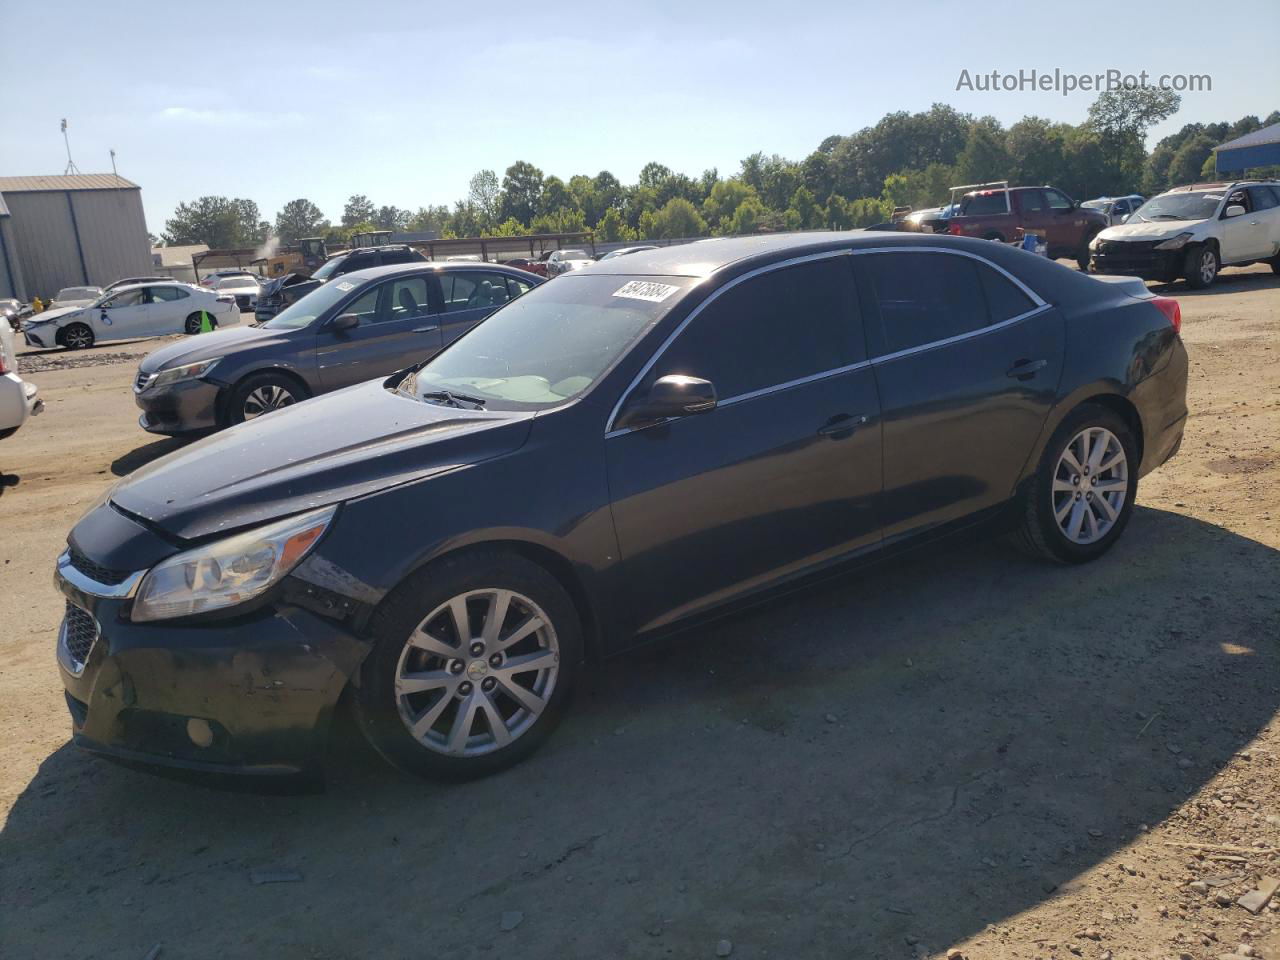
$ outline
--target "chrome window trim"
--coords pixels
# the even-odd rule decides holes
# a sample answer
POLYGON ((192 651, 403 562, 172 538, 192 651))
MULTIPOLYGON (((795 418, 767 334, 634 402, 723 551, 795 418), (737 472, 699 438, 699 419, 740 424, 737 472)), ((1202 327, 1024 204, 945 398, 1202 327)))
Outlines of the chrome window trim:
POLYGON ((728 406, 751 399, 906 356, 954 343, 1013 325, 1049 309, 1051 305, 1018 278, 991 260, 973 252, 936 246, 897 245, 825 251, 769 264, 748 272, 721 286, 693 310, 661 344, 623 392, 611 411, 606 427, 605 438, 609 439, 676 419, 670 418, 636 427, 613 428, 625 400, 649 372, 674 340, 701 312, 722 294, 743 282, 765 273, 803 263, 843 256, 857 256, 887 253, 938 253, 969 258, 991 268, 1011 282, 1033 302, 1033 308, 1014 317, 948 338, 919 345, 767 387, 718 401, 717 407, 728 406))
POLYGON ((69 551, 64 551, 58 558, 56 566, 56 575, 82 593, 95 597, 111 599, 126 599, 132 597, 147 571, 136 571, 118 585, 108 585, 99 583, 80 572, 72 564, 69 551))
MULTIPOLYGON (((624 402, 638 384, 650 371, 671 344, 696 317, 723 294, 743 282, 769 272, 800 264, 850 255, 851 251, 845 248, 819 252, 764 265, 741 275, 717 288, 683 320, 671 334, 659 345, 650 358, 625 389, 621 393, 608 418, 605 434, 606 439, 632 432, 637 428, 630 427, 615 429, 614 425, 624 402)), ((837 370, 829 370, 786 384, 777 385, 718 401, 717 407, 737 402, 749 397, 835 374, 837 370)), ((668 421, 664 420, 645 425, 641 430, 668 421)))

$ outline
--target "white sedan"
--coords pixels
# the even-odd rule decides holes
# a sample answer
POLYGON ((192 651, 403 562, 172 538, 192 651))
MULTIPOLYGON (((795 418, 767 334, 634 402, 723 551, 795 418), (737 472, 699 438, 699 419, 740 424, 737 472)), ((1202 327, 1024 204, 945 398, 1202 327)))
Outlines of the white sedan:
POLYGON ((552 278, 588 266, 595 262, 584 250, 571 248, 554 250, 547 259, 547 277, 552 278))
POLYGON ((61 288, 50 303, 50 307, 78 307, 88 305, 101 296, 104 292, 102 288, 94 286, 80 286, 61 288))
POLYGON ((3 322, 0 326, 0 440, 9 437, 31 416, 41 413, 44 407, 43 401, 39 398, 36 386, 21 379, 16 370, 16 355, 13 345, 13 334, 8 324, 3 322))
POLYGON ((240 313, 233 294, 218 292, 179 282, 167 282, 123 287, 110 291, 87 306, 53 309, 34 316, 24 322, 22 332, 28 345, 38 347, 64 346, 69 349, 85 349, 98 342, 200 332, 205 313, 213 327, 240 323, 240 313))

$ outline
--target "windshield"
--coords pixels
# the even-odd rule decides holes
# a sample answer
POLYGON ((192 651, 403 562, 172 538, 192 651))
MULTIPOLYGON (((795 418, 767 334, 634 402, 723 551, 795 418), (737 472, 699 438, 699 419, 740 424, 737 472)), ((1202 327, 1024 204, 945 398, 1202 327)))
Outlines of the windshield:
POLYGON ((566 249, 560 251, 560 259, 565 260, 586 260, 591 258, 584 250, 576 249, 566 249))
POLYGON ((101 292, 98 288, 86 287, 70 287, 59 290, 54 300, 89 300, 94 299, 100 296, 101 292))
POLYGON ((690 281, 684 278, 658 278, 652 281, 614 276, 571 276, 543 285, 504 306, 400 383, 399 392, 427 401, 451 405, 478 404, 487 409, 528 410, 552 407, 589 389, 629 347, 678 301, 681 288, 690 281))
POLYGON ((330 284, 325 284, 307 294, 266 322, 262 326, 271 329, 296 329, 306 326, 362 285, 351 281, 344 280, 330 284))
POLYGON ((312 278, 324 281, 332 277, 346 259, 344 256, 340 256, 332 258, 312 273, 312 278))
POLYGON ((255 288, 259 285, 257 280, 251 277, 241 276, 222 278, 216 285, 216 289, 247 288, 255 288))
POLYGON ((1178 220, 1204 220, 1213 216, 1223 196, 1221 192, 1174 193, 1156 197, 1142 205, 1133 216, 1139 219, 1149 221, 1178 220))
POLYGON ((1110 205, 1111 201, 1097 200, 1091 200, 1081 204, 1082 207, 1092 209, 1104 210, 1110 205))

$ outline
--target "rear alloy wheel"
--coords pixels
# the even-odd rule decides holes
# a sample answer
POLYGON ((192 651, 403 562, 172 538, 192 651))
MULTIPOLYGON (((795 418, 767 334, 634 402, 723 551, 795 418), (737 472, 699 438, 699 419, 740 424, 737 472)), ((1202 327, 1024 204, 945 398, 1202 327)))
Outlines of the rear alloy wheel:
MULTIPOLYGON (((184 325, 185 333, 192 336, 201 332, 202 320, 200 313, 193 313, 186 318, 184 325)), ((213 329, 217 329, 218 324, 216 318, 210 313, 210 324, 213 329)))
POLYGON ((371 742, 388 760, 414 774, 462 780, 495 772, 525 758, 548 735, 561 716, 581 653, 580 625, 571 601, 553 576, 520 555, 484 550, 434 563, 395 590, 375 619, 376 646, 365 662, 355 700, 355 718, 371 742))
POLYGON ((290 406, 307 398, 309 394, 291 377, 278 374, 261 374, 247 379, 236 387, 228 401, 228 420, 234 424, 245 422, 290 406))
POLYGON ((1114 410, 1089 404, 1077 409, 1065 419, 1044 451, 1040 467, 1027 492, 1017 541, 1028 553, 1062 562, 1081 563, 1097 558, 1116 542, 1128 521, 1136 494, 1138 461, 1136 441, 1128 424, 1114 410))
POLYGON ((62 341, 64 346, 70 350, 85 349, 91 348, 95 342, 95 337, 91 328, 82 323, 74 323, 62 330, 62 341))
POLYGON ((1215 249, 1210 245, 1206 245, 1189 251, 1184 258, 1184 268, 1183 272, 1190 287, 1197 289, 1202 289, 1211 285, 1215 280, 1219 270, 1219 260, 1215 249))

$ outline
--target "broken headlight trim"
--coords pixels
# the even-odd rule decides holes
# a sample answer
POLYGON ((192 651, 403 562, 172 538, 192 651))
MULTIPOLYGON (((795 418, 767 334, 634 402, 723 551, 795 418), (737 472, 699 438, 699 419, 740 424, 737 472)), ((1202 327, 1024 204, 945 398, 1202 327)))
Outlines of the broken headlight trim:
POLYGON ((326 530, 337 509, 335 505, 282 520, 180 553, 158 564, 143 578, 133 605, 131 618, 135 623, 178 618, 233 607, 261 595, 288 574, 312 549, 326 530))
POLYGON ((202 377, 206 374, 219 362, 221 358, 216 358, 160 371, 148 384, 146 389, 152 389, 202 377))
POLYGON ((1183 232, 1154 245, 1154 250, 1178 250, 1185 246, 1194 234, 1190 232, 1183 232))

